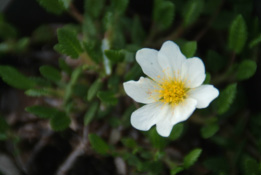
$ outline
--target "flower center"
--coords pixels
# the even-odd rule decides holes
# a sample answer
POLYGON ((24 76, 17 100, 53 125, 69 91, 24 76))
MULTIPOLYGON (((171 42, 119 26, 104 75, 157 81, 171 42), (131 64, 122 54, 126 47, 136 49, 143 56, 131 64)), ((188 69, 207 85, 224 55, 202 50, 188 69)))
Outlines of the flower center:
POLYGON ((160 96, 160 100, 165 103, 170 103, 168 104, 174 105, 178 104, 184 100, 186 98, 188 89, 186 88, 185 87, 184 82, 183 82, 180 80, 174 80, 170 81, 165 81, 158 85, 162 88, 159 91, 160 96))

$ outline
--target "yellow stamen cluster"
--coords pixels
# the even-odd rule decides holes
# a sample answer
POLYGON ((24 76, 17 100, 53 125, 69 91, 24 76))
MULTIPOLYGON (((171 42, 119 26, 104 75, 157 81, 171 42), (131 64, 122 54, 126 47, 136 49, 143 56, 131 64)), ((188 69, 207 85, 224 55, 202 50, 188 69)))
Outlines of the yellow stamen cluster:
POLYGON ((160 96, 160 100, 165 103, 168 103, 172 105, 176 105, 183 101, 186 98, 187 94, 187 89, 186 89, 183 81, 179 80, 166 80, 161 83, 158 85, 162 88, 159 90, 158 91, 160 96))

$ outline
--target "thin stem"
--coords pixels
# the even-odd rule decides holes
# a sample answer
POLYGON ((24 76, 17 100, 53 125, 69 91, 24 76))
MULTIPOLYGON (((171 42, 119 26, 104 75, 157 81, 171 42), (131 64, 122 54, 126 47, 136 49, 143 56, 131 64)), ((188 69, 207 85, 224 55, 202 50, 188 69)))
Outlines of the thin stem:
POLYGON ((76 19, 79 23, 83 23, 84 19, 83 15, 79 13, 79 12, 71 2, 69 10, 69 14, 76 19))
POLYGON ((88 143, 88 128, 86 125, 83 130, 82 142, 81 140, 78 145, 74 150, 68 157, 65 161, 59 168, 56 174, 59 175, 64 175, 68 173, 66 172, 70 169, 77 158, 82 155, 85 154, 88 143))
POLYGON ((194 39, 194 40, 199 41, 205 34, 207 32, 211 25, 214 21, 218 15, 220 11, 223 4, 223 1, 222 1, 216 10, 213 14, 212 16, 205 27, 198 33, 194 39))

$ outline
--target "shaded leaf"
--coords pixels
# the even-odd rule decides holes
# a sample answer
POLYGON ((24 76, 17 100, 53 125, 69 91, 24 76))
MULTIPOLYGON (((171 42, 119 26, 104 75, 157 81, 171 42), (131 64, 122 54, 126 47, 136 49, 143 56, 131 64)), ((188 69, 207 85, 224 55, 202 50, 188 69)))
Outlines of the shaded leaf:
POLYGON ((53 13, 57 15, 60 15, 63 11, 64 13, 65 8, 63 2, 60 0, 37 0, 41 6, 47 10, 49 12, 53 13))
POLYGON ((89 106, 88 110, 84 116, 84 125, 88 125, 92 120, 94 118, 97 111, 99 107, 99 103, 97 102, 93 102, 95 103, 92 103, 90 107, 89 106))
POLYGON ((161 28, 165 29, 169 27, 172 23, 174 18, 175 12, 175 6, 172 2, 163 0, 154 0, 153 18, 153 19, 161 28))
POLYGON ((97 79, 90 87, 87 94, 87 100, 90 101, 94 98, 92 97, 95 97, 97 92, 99 91, 102 86, 102 83, 100 79, 97 79))
POLYGON ((176 166, 178 167, 174 167, 176 168, 171 169, 171 173, 169 174, 174 175, 175 175, 180 172, 184 170, 184 168, 182 167, 176 166))
POLYGON ((100 15, 105 4, 105 0, 85 0, 84 3, 85 13, 87 13, 94 18, 98 18, 100 15))
POLYGON ((109 60, 115 63, 122 62, 125 56, 123 51, 119 50, 105 50, 105 54, 109 60))
POLYGON ((101 138, 99 136, 95 134, 89 134, 88 138, 89 138, 90 143, 93 149, 98 153, 102 155, 106 155, 109 151, 109 145, 101 138))
POLYGON ((149 134, 149 139, 151 143, 154 147, 158 149, 162 149, 165 148, 166 144, 167 146, 167 139, 159 135, 156 130, 156 127, 152 127, 154 128, 151 128, 148 134, 149 134))
POLYGON ((258 35, 258 36, 249 43, 249 48, 252 48, 257 45, 261 42, 261 34, 258 35))
POLYGON ((73 93, 73 89, 76 83, 82 72, 86 67, 84 66, 80 66, 78 67, 72 72, 70 81, 67 85, 65 90, 64 99, 64 103, 67 103, 68 101, 71 97, 73 93))
POLYGON ((137 144, 135 140, 131 138, 125 138, 121 139, 121 141, 125 147, 132 149, 133 149, 137 148, 137 144))
POLYGON ((118 103, 118 99, 116 98, 114 93, 109 91, 99 91, 97 94, 98 98, 105 104, 110 105, 116 105, 118 103))
POLYGON ((176 140, 180 137, 182 133, 184 128, 184 124, 183 123, 179 123, 175 125, 174 126, 169 137, 172 141, 176 140))
POLYGON ((66 112, 58 111, 57 111, 52 118, 51 117, 50 124, 51 126, 54 131, 62 131, 68 128, 70 124, 71 120, 70 119, 65 113, 66 112))
POLYGON ((49 107, 36 105, 37 106, 30 106, 25 108, 26 111, 31 113, 41 118, 48 119, 50 119, 59 111, 55 108, 49 107))
POLYGON ((189 58, 193 57, 197 49, 197 42, 195 41, 189 41, 182 45, 181 50, 184 55, 188 58, 189 58))
POLYGON ((233 102, 236 95, 237 88, 237 84, 233 83, 235 84, 231 84, 226 87, 220 94, 218 98, 216 99, 215 104, 218 113, 221 114, 225 113, 229 108, 230 106, 233 102))
POLYGON ((244 166, 245 174, 252 175, 260 175, 261 173, 261 167, 259 163, 255 160, 251 158, 246 158, 244 162, 244 166))
POLYGON ((61 80, 61 73, 55 68, 51 66, 45 65, 43 67, 42 65, 39 69, 42 76, 47 79, 52 81, 57 82, 61 80))
POLYGON ((0 133, 4 133, 8 130, 9 126, 5 119, 4 120, 3 116, 0 115, 0 133))
POLYGON ((200 155, 202 151, 203 150, 198 148, 193 150, 191 152, 185 156, 184 161, 184 168, 186 169, 190 167, 196 162, 200 155))
POLYGON ((247 39, 247 27, 244 18, 243 19, 242 15, 238 15, 233 21, 231 25, 230 26, 229 33, 228 44, 230 49, 237 53, 240 53, 244 46, 247 39))
POLYGON ((247 79, 251 77, 255 74, 257 67, 257 65, 255 61, 249 60, 246 60, 242 61, 239 65, 237 70, 237 74, 236 75, 238 80, 243 80, 247 79))
POLYGON ((209 84, 211 80, 211 74, 210 73, 206 73, 206 77, 203 83, 204 84, 209 84))
POLYGON ((143 28, 142 24, 139 17, 137 16, 135 16, 133 20, 132 26, 131 29, 131 38, 134 43, 138 44, 142 44, 143 40, 144 42, 145 36, 145 32, 143 28))
POLYGON ((112 6, 116 13, 121 14, 123 14, 125 11, 128 5, 129 1, 130 0, 112 0, 112 6))
POLYGON ((200 15, 203 9, 204 3, 202 0, 189 0, 185 6, 182 14, 184 19, 184 22, 183 23, 185 27, 190 25, 196 21, 200 15))
POLYGON ((71 75, 72 70, 69 66, 65 61, 64 59, 60 58, 59 61, 59 67, 65 72, 69 75, 70 73, 71 75))
POLYGON ((210 124, 209 124, 201 128, 201 136, 205 139, 212 137, 219 129, 219 127, 216 123, 212 123, 210 124))

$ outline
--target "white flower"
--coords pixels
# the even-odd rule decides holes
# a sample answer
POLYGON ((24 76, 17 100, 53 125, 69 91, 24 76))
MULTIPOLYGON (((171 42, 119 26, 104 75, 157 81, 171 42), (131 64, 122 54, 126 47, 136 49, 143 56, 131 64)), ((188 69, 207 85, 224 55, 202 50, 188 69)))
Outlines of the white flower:
POLYGON ((219 95, 219 91, 212 85, 202 85, 202 84, 206 77, 204 64, 200 58, 195 57, 187 59, 181 52, 179 47, 173 41, 166 41, 159 51, 152 49, 145 48, 138 51, 136 55, 136 59, 143 71, 149 78, 142 77, 137 81, 128 81, 123 84, 125 90, 128 96, 129 96, 137 102, 147 104, 132 113, 131 118, 131 124, 137 129, 145 131, 149 130, 156 123, 156 131, 162 136, 166 137, 170 135, 173 126, 178 123, 188 119, 195 109, 196 108, 205 108, 219 95))

